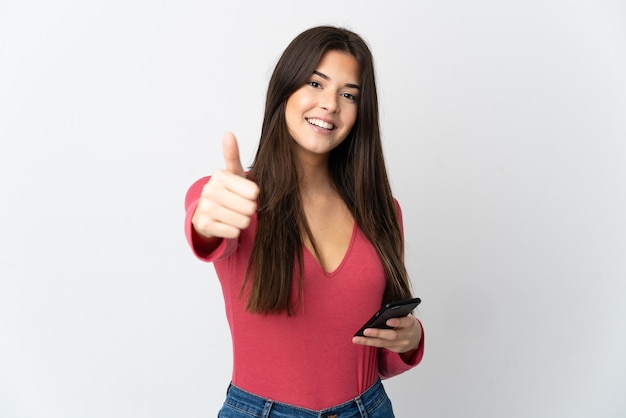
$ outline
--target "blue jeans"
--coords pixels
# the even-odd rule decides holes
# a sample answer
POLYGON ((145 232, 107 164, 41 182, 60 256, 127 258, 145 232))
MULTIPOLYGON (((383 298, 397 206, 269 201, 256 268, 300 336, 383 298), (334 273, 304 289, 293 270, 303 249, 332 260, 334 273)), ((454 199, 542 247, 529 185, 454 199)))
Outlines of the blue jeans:
POLYGON ((358 397, 339 405, 319 411, 312 410, 286 404, 263 398, 245 391, 231 384, 228 389, 225 403, 218 414, 218 418, 249 418, 253 417, 260 418, 394 418, 391 402, 384 389, 382 383, 379 379, 375 384, 358 397))

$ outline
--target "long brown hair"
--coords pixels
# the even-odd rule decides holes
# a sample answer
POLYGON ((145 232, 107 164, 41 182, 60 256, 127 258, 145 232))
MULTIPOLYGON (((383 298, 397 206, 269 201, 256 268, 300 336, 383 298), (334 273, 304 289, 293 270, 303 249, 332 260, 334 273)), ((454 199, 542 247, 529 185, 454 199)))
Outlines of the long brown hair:
POLYGON ((403 259, 403 242, 396 208, 387 176, 380 137, 378 103, 372 55, 363 39, 349 30, 321 25, 303 32, 290 43, 276 65, 268 86, 266 105, 259 146, 249 176, 260 186, 257 232, 242 291, 249 286, 247 309, 256 313, 294 313, 291 303, 293 276, 297 271, 299 279, 298 290, 301 298, 303 264, 302 257, 303 233, 307 236, 316 248, 301 205, 297 170, 291 145, 293 140, 287 128, 285 117, 286 102, 293 93, 307 83, 324 54, 329 51, 339 51, 353 55, 359 64, 361 88, 356 122, 347 137, 329 156, 329 171, 333 185, 351 212, 358 226, 377 250, 385 270, 387 281, 383 302, 407 298, 411 295, 410 283, 403 259))

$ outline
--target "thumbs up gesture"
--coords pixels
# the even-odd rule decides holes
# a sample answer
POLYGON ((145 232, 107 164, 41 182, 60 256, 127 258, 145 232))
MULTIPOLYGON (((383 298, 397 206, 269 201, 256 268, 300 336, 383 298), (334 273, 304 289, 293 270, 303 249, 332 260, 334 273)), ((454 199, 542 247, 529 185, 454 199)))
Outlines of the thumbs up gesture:
POLYGON ((237 238, 242 230, 250 225, 251 218, 257 208, 257 198, 259 194, 259 188, 254 182, 245 178, 244 170, 241 163, 236 138, 232 133, 227 133, 223 138, 223 152, 226 168, 215 172, 204 187, 197 207, 192 219, 193 227, 198 235, 208 241, 213 238, 237 238))

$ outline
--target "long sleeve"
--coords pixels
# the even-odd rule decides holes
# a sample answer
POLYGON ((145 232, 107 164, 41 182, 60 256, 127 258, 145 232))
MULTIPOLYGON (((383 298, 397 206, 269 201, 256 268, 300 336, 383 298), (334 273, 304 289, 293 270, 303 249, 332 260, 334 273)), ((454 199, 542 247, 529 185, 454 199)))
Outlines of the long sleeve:
MULTIPOLYGON (((416 318, 422 328, 422 337, 419 345, 413 354, 409 362, 405 362, 398 353, 395 353, 385 349, 381 349, 379 353, 379 373, 382 379, 386 379, 395 376, 413 368, 421 362, 424 354, 424 331, 421 322, 416 318)), ((398 201, 394 199, 398 214, 398 216, 401 232, 404 239, 404 232, 402 211, 398 201)))
POLYGON ((422 328, 422 337, 419 345, 413 354, 409 362, 405 362, 398 353, 395 353, 385 349, 381 349, 379 353, 379 373, 382 379, 386 379, 402 373, 418 365, 422 360, 424 353, 424 341, 423 326, 422 328))

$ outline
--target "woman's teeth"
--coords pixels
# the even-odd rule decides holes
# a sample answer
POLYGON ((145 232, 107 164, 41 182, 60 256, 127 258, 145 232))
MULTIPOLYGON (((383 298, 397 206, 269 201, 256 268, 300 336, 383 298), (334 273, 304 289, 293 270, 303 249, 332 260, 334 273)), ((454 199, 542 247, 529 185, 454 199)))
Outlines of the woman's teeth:
POLYGON ((307 119, 308 123, 320 127, 324 129, 331 130, 334 128, 334 125, 330 123, 314 118, 310 118, 312 119, 307 119))

